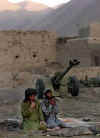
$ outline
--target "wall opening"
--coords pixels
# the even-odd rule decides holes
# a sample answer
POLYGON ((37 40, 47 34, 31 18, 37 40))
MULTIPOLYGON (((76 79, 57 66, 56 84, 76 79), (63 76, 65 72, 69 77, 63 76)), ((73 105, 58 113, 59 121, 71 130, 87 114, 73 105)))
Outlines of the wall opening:
POLYGON ((38 56, 35 54, 33 54, 33 58, 36 58, 38 56))
POLYGON ((100 56, 94 56, 94 62, 95 66, 100 66, 100 56))
POLYGON ((45 58, 44 60, 47 64, 48 61, 49 60, 45 58))
POLYGON ((17 59, 21 56, 17 55, 16 54, 15 59, 17 59))

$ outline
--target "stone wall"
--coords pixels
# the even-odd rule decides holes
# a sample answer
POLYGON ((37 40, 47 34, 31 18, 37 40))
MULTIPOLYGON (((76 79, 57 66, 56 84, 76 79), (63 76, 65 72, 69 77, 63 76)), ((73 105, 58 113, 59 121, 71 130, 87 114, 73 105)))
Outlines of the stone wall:
POLYGON ((85 67, 96 66, 100 66, 100 38, 94 37, 89 37, 87 38, 81 38, 69 39, 69 41, 66 37, 66 39, 62 39, 65 41, 61 41, 59 44, 58 42, 56 46, 57 52, 57 61, 63 65, 64 67, 69 63, 67 62, 71 59, 76 59, 80 60, 80 67, 85 67))
POLYGON ((0 71, 4 71, 2 72, 9 71, 20 70, 24 71, 31 67, 39 67, 44 66, 48 63, 50 63, 55 62, 56 58, 56 37, 57 37, 55 33, 51 33, 43 31, 38 32, 34 31, 25 32, 19 31, 1 31, 0 34, 0 71))
POLYGON ((93 38, 89 38, 88 41, 88 46, 91 51, 92 67, 93 66, 100 66, 100 37, 91 37, 93 38))
POLYGON ((100 79, 100 67, 79 67, 77 68, 73 68, 72 71, 71 69, 67 75, 68 76, 72 75, 76 75, 79 79, 85 79, 85 76, 92 77, 99 77, 100 79))
POLYGON ((90 30, 89 37, 99 37, 100 39, 100 23, 95 22, 91 24, 90 23, 89 28, 90 30))
POLYGON ((69 60, 72 59, 76 59, 80 60, 80 66, 82 67, 87 66, 91 66, 91 51, 88 46, 88 40, 78 39, 71 39, 69 40, 68 40, 59 44, 57 44, 57 61, 58 61, 64 65, 64 66, 67 65, 69 60))
POLYGON ((21 86, 32 87, 32 74, 39 73, 37 72, 45 73, 46 71, 46 65, 51 64, 56 62, 56 41, 57 37, 55 33, 43 31, 0 31, 0 86, 1 88, 6 87, 14 87, 21 86))
POLYGON ((58 38, 56 34, 51 32, 41 31, 1 31, 0 34, 0 87, 8 87, 27 86, 32 87, 33 85, 33 81, 34 77, 31 76, 34 74, 46 74, 44 73, 51 74, 55 72, 55 71, 59 71, 64 70, 64 68, 68 65, 68 61, 75 58, 76 59, 80 60, 80 66, 77 68, 71 70, 72 74, 76 74, 78 77, 83 78, 87 74, 96 76, 99 72, 99 67, 97 68, 91 68, 91 66, 99 65, 100 63, 100 55, 99 57, 100 49, 100 40, 94 37, 95 38, 58 38))

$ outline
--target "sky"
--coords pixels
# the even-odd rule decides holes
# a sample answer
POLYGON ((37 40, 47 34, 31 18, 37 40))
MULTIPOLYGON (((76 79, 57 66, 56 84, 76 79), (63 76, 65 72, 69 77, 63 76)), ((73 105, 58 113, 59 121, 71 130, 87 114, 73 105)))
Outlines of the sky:
POLYGON ((61 4, 69 2, 71 0, 7 0, 10 2, 18 3, 19 2, 26 1, 30 1, 37 2, 47 5, 51 7, 57 6, 61 4))

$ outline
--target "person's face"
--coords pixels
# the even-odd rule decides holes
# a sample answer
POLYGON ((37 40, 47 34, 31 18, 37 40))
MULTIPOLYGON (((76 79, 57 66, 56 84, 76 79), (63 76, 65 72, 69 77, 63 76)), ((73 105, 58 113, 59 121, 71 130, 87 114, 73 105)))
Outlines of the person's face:
POLYGON ((29 97, 30 101, 34 101, 35 99, 35 95, 33 94, 30 96, 29 97))
POLYGON ((49 101, 51 105, 55 105, 56 103, 55 99, 53 98, 51 99, 49 100, 51 101, 49 101))
POLYGON ((48 91, 46 95, 48 96, 46 97, 52 97, 52 92, 50 91, 49 92, 48 91))

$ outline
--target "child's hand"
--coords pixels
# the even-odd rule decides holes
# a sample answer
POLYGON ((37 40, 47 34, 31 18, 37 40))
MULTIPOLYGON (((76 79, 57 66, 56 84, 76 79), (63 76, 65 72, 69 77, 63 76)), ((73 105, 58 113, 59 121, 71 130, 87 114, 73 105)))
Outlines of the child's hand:
POLYGON ((45 121, 40 121, 40 125, 46 125, 45 121))
POLYGON ((36 105, 35 102, 32 102, 30 107, 33 108, 35 108, 36 105))

